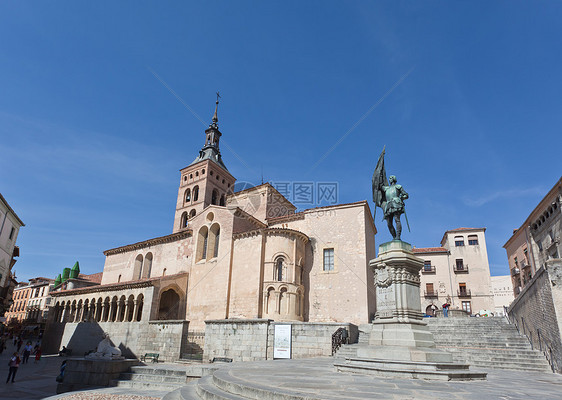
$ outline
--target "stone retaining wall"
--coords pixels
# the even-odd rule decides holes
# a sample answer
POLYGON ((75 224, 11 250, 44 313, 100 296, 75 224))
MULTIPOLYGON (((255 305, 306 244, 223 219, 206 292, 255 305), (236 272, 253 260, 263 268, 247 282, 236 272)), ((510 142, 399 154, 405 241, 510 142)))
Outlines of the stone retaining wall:
MULTIPOLYGON (((340 327, 347 329, 350 334, 350 343, 357 343, 358 335, 358 326, 348 323, 320 323, 292 322, 292 339, 291 358, 304 358, 326 356, 332 356, 332 334, 340 327)), ((274 330, 275 325, 286 325, 290 323, 275 322, 270 324, 269 329, 267 359, 273 359, 273 352, 274 330)))
POLYGON ((287 325, 292 325, 292 358, 304 358, 322 356, 331 356, 331 341, 332 335, 338 328, 343 327, 347 328, 350 334, 350 342, 355 343, 358 337, 358 327, 349 323, 339 323, 275 322, 265 319, 249 319, 247 320, 214 320, 206 321, 205 342, 203 361, 209 361, 216 357, 230 358, 234 361, 252 361, 273 359, 273 350, 274 326, 278 324, 287 325))
POLYGON ((562 263, 548 263, 546 268, 541 267, 526 285, 523 290, 508 308, 508 317, 511 323, 515 324, 520 332, 528 337, 535 349, 543 351, 555 371, 562 374, 562 343, 561 339, 562 323, 562 263))
POLYGON ((203 360, 210 361, 216 357, 224 357, 233 359, 233 361, 247 361, 266 360, 268 337, 268 330, 271 320, 265 319, 245 319, 243 320, 212 320, 206 321, 205 338, 203 360))
POLYGON ((81 390, 103 386, 110 386, 112 380, 118 379, 119 375, 123 372, 128 371, 130 367, 139 365, 139 360, 89 360, 83 359, 68 359, 66 365, 64 378, 63 382, 57 385, 57 393, 62 393, 72 391, 81 390))
POLYGON ((96 349, 104 332, 108 333, 112 342, 121 349, 123 355, 128 358, 139 358, 146 353, 155 352, 160 354, 160 361, 174 361, 178 360, 187 342, 187 336, 189 321, 173 320, 174 321, 108 322, 56 323, 49 326, 45 333, 46 353, 56 353, 63 345, 72 350, 72 356, 83 356, 85 352, 96 349))

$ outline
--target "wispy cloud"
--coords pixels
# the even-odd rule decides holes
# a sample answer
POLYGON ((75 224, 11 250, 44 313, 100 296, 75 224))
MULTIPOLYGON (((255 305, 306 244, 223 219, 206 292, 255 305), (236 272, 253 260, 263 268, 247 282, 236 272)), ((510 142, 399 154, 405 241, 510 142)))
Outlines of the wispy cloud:
POLYGON ((497 191, 488 193, 479 197, 475 197, 465 196, 462 200, 467 206, 474 207, 479 207, 491 202, 503 199, 510 198, 518 198, 530 196, 543 196, 546 191, 544 188, 537 186, 538 187, 529 188, 525 189, 517 188, 502 190, 497 191))

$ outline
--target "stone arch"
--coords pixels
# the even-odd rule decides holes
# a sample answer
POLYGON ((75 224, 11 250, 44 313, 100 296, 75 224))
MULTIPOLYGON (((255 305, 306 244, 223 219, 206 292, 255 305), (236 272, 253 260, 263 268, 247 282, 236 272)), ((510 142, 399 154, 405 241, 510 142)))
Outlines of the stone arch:
POLYGON ((106 297, 103 304, 103 309, 102 322, 104 322, 108 321, 110 314, 110 308, 111 306, 109 297, 106 297))
POLYGON ((276 303, 275 288, 271 287, 269 287, 266 292, 266 314, 273 314, 276 310, 276 303))
POLYGON ((144 302, 144 296, 143 294, 139 294, 136 299, 137 303, 136 310, 136 314, 134 318, 134 321, 141 321, 144 302))
POLYGON ((125 318, 125 313, 126 299, 125 295, 122 295, 119 299, 118 308, 118 312, 117 321, 119 322, 123 322, 125 318))
POLYGON ((82 299, 79 299, 77 303, 77 307, 75 319, 76 322, 80 322, 82 320, 83 310, 83 303, 82 299))
POLYGON ((75 322, 77 308, 77 304, 76 300, 74 300, 71 305, 70 318, 70 322, 75 322))
POLYGON ((197 245, 196 258, 196 262, 206 259, 207 257, 208 238, 209 234, 207 226, 202 226, 199 231, 198 236, 197 245))
POLYGON ((199 193, 199 187, 197 184, 193 189, 193 202, 197 202, 198 201, 199 193))
POLYGON ((128 298, 127 300, 126 307, 126 321, 131 322, 133 321, 134 317, 134 304, 135 300, 134 295, 131 294, 128 298))
POLYGON ((184 202, 186 203, 190 203, 191 201, 191 189, 189 188, 185 190, 184 195, 184 202))
POLYGON ((101 297, 97 299, 97 301, 94 319, 97 322, 101 322, 102 316, 102 307, 103 301, 101 297))
POLYGON ((88 316, 90 309, 89 299, 86 299, 83 304, 83 309, 82 314, 81 321, 87 321, 88 316))
POLYGON ((144 259, 143 266, 142 274, 142 278, 150 278, 152 266, 153 258, 153 253, 149 252, 150 253, 147 253, 144 259))
POLYGON ((223 193, 220 198, 220 200, 219 205, 224 207, 226 202, 225 201, 225 196, 223 193))
POLYGON ((87 321, 94 321, 97 310, 96 299, 94 298, 93 297, 90 301, 90 310, 87 321))
POLYGON ((218 205, 219 198, 219 194, 217 189, 213 189, 212 191, 211 202, 212 205, 218 205))
POLYGON ((161 293, 159 301, 158 316, 158 320, 174 320, 179 319, 180 299, 181 298, 177 291, 173 287, 165 290, 161 293))
POLYGON ((139 254, 135 259, 134 263, 133 274, 133 280, 137 280, 141 278, 143 259, 143 258, 142 254, 139 254))
POLYGON ((115 322, 117 320, 117 316, 118 300, 117 296, 113 296, 112 300, 111 301, 111 305, 110 320, 111 322, 115 322))
POLYGON ((430 316, 435 317, 435 313, 433 308, 433 304, 431 304, 427 306, 425 310, 425 314, 430 316))

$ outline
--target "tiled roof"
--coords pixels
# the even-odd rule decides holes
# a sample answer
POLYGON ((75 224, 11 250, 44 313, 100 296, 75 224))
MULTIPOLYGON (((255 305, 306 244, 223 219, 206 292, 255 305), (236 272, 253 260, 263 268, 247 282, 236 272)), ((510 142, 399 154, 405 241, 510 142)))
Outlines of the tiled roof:
POLYGON ((438 253, 445 252, 449 251, 445 248, 443 247, 428 247, 426 248, 414 248, 411 250, 415 253, 438 253))
MULTIPOLYGON (((168 280, 187 275, 187 272, 181 272, 179 273, 170 275, 153 277, 130 281, 113 283, 109 283, 102 285, 97 285, 73 289, 62 290, 60 291, 52 292, 52 296, 62 296, 71 295, 79 293, 97 292, 106 291, 114 289, 116 290, 123 287, 132 286, 150 286, 153 282, 158 281, 164 279, 168 280)), ((97 275, 96 273, 91 275, 97 275)))
POLYGON ((99 273, 89 274, 90 275, 83 274, 79 274, 78 278, 81 279, 96 283, 101 283, 103 272, 97 272, 99 273))

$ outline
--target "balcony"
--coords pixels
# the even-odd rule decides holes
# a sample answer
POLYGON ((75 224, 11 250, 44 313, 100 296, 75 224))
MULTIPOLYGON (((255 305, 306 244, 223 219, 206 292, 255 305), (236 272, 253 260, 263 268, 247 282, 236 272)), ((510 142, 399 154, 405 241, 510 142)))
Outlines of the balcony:
POLYGON ((436 273, 436 271, 435 266, 431 265, 432 266, 426 266, 424 265, 421 270, 421 273, 424 274, 432 274, 436 273))
POLYGON ((457 291, 459 299, 460 298, 470 298, 471 296, 471 290, 466 290, 466 289, 464 290, 459 290, 457 291))
POLYGON ((469 266, 467 265, 454 265, 453 268, 454 273, 468 273, 468 270, 469 266))
POLYGON ((516 267, 511 270, 511 274, 512 276, 516 276, 520 274, 520 269, 516 267))
POLYGON ((436 291, 424 291, 424 297, 427 298, 437 298, 438 296, 438 292, 436 291))

